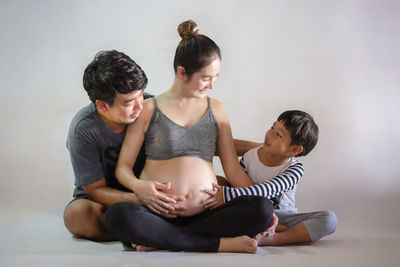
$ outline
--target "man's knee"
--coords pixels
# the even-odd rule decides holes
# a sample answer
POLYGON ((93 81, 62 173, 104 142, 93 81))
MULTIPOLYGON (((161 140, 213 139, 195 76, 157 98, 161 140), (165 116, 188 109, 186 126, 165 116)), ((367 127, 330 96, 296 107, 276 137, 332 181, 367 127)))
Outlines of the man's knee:
POLYGON ((101 204, 85 199, 79 199, 81 200, 76 200, 71 203, 65 208, 64 215, 64 222, 67 228, 75 237, 82 238, 89 238, 87 239, 95 238, 99 235, 104 234, 104 227, 103 223, 104 213, 104 208, 101 204))

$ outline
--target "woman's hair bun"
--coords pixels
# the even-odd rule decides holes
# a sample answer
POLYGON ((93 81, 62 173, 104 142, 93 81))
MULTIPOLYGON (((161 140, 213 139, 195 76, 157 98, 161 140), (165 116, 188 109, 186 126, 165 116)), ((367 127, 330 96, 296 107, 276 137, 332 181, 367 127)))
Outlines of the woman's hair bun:
POLYGON ((193 20, 189 20, 182 22, 178 27, 178 32, 180 36, 183 40, 188 40, 193 37, 198 35, 198 30, 194 30, 197 25, 193 20))

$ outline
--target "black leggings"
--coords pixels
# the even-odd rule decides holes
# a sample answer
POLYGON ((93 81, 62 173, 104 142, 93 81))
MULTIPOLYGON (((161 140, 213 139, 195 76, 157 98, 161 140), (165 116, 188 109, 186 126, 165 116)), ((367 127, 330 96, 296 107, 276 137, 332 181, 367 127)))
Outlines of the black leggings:
POLYGON ((243 196, 233 200, 214 210, 208 210, 198 215, 187 217, 180 217, 173 219, 164 218, 154 213, 145 207, 132 203, 125 202, 117 203, 109 207, 105 214, 105 224, 110 234, 125 244, 133 243, 140 245, 175 251, 208 252, 217 252, 219 247, 220 237, 232 237, 244 235, 251 237, 265 230, 268 226, 272 218, 273 208, 271 201, 263 197, 249 196, 243 196))

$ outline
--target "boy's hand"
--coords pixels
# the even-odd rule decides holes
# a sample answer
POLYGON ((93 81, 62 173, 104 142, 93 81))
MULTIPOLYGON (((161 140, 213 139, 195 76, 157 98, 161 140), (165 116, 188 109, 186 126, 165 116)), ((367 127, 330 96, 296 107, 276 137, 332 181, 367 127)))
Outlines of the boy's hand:
POLYGON ((217 184, 213 183, 213 189, 211 190, 202 190, 210 196, 202 202, 205 208, 210 209, 214 209, 224 204, 223 194, 222 190, 223 188, 217 184))

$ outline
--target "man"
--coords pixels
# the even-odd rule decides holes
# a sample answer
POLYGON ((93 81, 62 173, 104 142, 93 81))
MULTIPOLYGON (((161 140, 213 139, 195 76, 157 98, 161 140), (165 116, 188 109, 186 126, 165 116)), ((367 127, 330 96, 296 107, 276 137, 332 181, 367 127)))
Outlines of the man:
MULTIPOLYGON (((71 123, 67 140, 67 147, 69 151, 75 176, 75 183, 74 198, 66 207, 64 213, 64 221, 67 228, 75 237, 88 239, 96 241, 103 241, 114 240, 107 231, 104 224, 104 213, 107 207, 118 202, 132 202, 140 204, 140 201, 134 193, 126 189, 119 183, 114 174, 115 168, 127 125, 134 122, 142 110, 143 99, 151 96, 142 94, 147 85, 147 78, 143 70, 133 60, 123 53, 113 50, 99 52, 85 70, 83 78, 83 85, 92 103, 79 111, 74 117, 71 123)), ((159 191, 160 201, 167 202, 171 207, 176 208, 173 204, 177 202, 178 197, 165 195, 163 190, 169 189, 167 185, 161 185, 156 189, 159 191)), ((133 170, 136 177, 139 177, 145 162, 145 156, 142 148, 139 154, 133 170)), ((244 141, 235 141, 236 148, 241 154, 259 144, 244 141)), ((172 209, 167 216, 166 217, 174 216, 172 209)))

